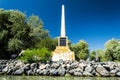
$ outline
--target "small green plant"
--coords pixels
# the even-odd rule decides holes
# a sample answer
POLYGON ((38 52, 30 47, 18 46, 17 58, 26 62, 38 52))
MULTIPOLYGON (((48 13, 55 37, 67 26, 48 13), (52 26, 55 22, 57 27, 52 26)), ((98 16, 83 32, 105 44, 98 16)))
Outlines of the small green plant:
POLYGON ((40 61, 41 62, 45 62, 50 59, 51 55, 51 54, 50 50, 49 52, 47 48, 43 48, 39 49, 30 49, 32 50, 29 49, 25 50, 25 51, 22 55, 22 57, 21 55, 19 59, 26 63, 39 62, 40 61))

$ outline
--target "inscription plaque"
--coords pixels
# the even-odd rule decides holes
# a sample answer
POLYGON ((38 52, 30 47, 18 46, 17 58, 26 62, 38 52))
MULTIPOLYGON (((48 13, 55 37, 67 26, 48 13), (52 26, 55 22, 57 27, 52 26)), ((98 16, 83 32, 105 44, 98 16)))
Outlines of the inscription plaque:
POLYGON ((66 46, 66 38, 60 38, 60 46, 66 46))

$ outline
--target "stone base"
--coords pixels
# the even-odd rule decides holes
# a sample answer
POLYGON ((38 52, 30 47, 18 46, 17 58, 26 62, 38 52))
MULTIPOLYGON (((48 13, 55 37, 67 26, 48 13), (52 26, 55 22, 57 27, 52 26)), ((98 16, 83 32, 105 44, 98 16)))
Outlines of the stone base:
POLYGON ((75 60, 75 56, 73 51, 70 50, 68 46, 57 46, 54 52, 52 52, 52 61, 59 61, 61 59, 64 61, 69 60, 73 60, 71 61, 75 60))

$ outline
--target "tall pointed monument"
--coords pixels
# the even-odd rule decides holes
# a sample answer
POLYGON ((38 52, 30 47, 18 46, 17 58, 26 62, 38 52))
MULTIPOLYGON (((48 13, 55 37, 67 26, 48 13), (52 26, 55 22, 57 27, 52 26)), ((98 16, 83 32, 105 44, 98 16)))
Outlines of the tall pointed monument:
POLYGON ((66 35, 65 26, 65 10, 64 5, 62 5, 62 9, 61 20, 61 33, 59 38, 58 36, 58 46, 56 46, 56 48, 52 53, 52 61, 59 61, 61 59, 64 61, 69 60, 73 60, 71 61, 75 60, 75 57, 74 52, 69 49, 68 43, 68 39, 66 35))

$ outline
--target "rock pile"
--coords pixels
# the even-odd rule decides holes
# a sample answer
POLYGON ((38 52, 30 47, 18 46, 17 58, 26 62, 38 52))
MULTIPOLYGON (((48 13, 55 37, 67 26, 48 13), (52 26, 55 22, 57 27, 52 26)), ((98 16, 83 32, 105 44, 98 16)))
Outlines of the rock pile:
POLYGON ((25 64, 22 62, 18 60, 0 60, 0 75, 24 75, 22 74, 27 75, 37 75, 54 76, 63 76, 67 75, 78 76, 104 76, 102 77, 115 76, 120 77, 120 63, 112 62, 94 62, 78 61, 80 62, 76 61, 63 61, 61 60, 57 62, 53 62, 49 63, 49 62, 45 64, 46 63, 29 63, 25 64))

